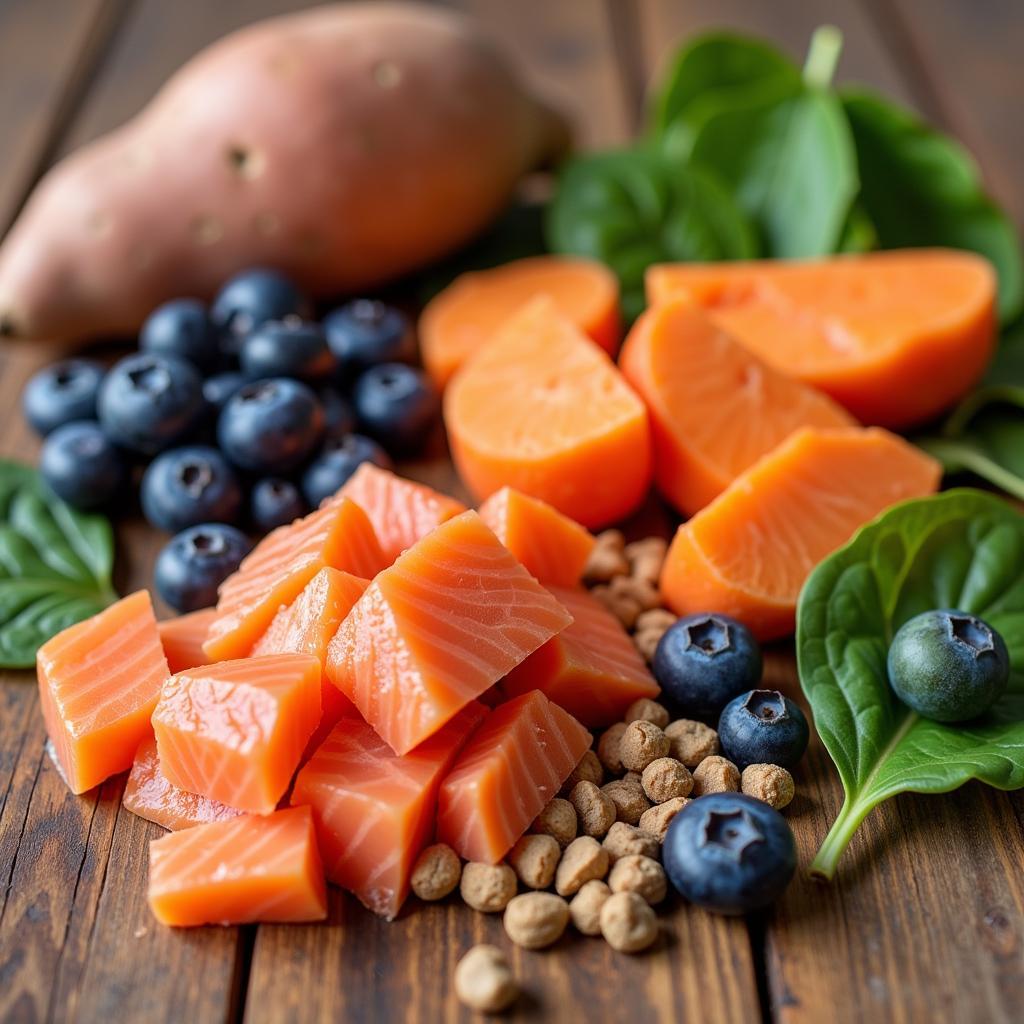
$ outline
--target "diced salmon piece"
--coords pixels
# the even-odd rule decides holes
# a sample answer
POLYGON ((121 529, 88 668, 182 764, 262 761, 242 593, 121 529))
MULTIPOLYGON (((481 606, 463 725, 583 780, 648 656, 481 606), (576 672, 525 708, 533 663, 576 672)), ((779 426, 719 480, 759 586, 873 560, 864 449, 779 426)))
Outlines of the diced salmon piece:
POLYGON ((284 654, 216 663, 172 676, 164 685, 152 719, 162 768, 169 781, 182 789, 214 799, 244 811, 265 814, 272 812, 291 781, 302 753, 321 716, 321 663, 309 654, 284 654))
POLYGON ((162 772, 155 736, 150 736, 140 744, 128 778, 122 800, 124 807, 132 813, 174 831, 206 823, 238 817, 242 812, 215 800, 185 791, 172 784, 162 772))
POLYGON ((475 734, 440 787, 437 836, 469 860, 493 863, 500 861, 559 789, 591 744, 591 735, 578 721, 535 689, 496 708, 475 734))
POLYGON ((212 822, 169 834, 150 842, 148 903, 158 921, 170 926, 227 925, 254 922, 295 922, 323 920, 327 915, 326 888, 310 808, 295 806, 267 816, 246 815, 226 821, 212 822))
POLYGON ((210 663, 203 647, 210 625, 216 617, 216 609, 206 608, 157 623, 160 638, 171 674, 210 663))
POLYGON ((587 727, 602 727, 619 721, 631 703, 641 697, 656 699, 660 690, 633 642, 616 617, 585 590, 550 586, 553 594, 574 618, 573 623, 546 643, 507 675, 502 684, 505 695, 511 698, 537 688, 587 727))
POLYGON ((216 617, 211 624, 204 649, 211 662, 245 657, 268 627, 280 607, 292 602, 321 568, 333 567, 367 579, 373 576, 387 564, 373 529, 365 513, 349 499, 328 505, 267 535, 242 562, 238 570, 223 583, 219 592, 216 617))
POLYGON ((328 646, 327 674, 396 753, 404 754, 438 730, 464 706, 482 694, 523 659, 571 622, 571 616, 523 567, 484 524, 476 512, 468 511, 445 522, 407 551, 374 579, 328 646))
MULTIPOLYGON (((368 581, 339 570, 325 567, 309 582, 292 604, 280 609, 266 632, 253 648, 252 656, 291 653, 305 653, 316 657, 324 667, 329 641, 368 585, 368 581)), ((351 701, 321 673, 321 719, 307 746, 307 753, 312 753, 342 717, 357 713, 351 701)))
POLYGON ((170 676, 149 594, 141 590, 122 599, 100 613, 65 629, 40 647, 37 656, 37 673, 41 708, 56 759, 71 791, 81 794, 131 765, 138 745, 150 732, 150 720, 165 679, 170 676))
POLYGON ((292 805, 309 804, 313 809, 321 855, 329 880, 354 893, 371 911, 390 920, 396 916, 406 898, 413 864, 433 832, 439 783, 470 736, 486 717, 486 709, 474 701, 432 737, 404 756, 396 755, 368 724, 357 718, 339 723, 297 776, 291 799, 292 805))
POLYGON ((425 485, 402 478, 369 462, 364 462, 340 490, 334 501, 348 497, 365 511, 374 529, 388 564, 437 526, 466 510, 462 503, 425 485))
POLYGON ((480 505, 479 513, 484 522, 493 530, 498 538, 541 583, 573 588, 579 581, 596 540, 588 530, 542 500, 528 496, 510 487, 505 487, 495 493, 480 505))

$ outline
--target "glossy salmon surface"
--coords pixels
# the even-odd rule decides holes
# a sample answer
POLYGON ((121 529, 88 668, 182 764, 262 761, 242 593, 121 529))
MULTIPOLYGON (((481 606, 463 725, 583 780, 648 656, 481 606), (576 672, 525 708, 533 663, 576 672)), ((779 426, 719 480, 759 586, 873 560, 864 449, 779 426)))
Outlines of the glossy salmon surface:
POLYGON ((303 751, 321 716, 321 672, 319 660, 309 654, 288 654, 223 662, 171 676, 164 685, 152 719, 164 775, 177 787, 259 815, 272 812, 288 787, 303 751))
POLYGON ((497 539, 475 512, 469 511, 447 521, 421 540, 375 578, 328 646, 327 674, 396 753, 404 754, 426 739, 572 620, 570 614, 542 587, 497 539))
POLYGON ((171 674, 210 663, 203 647, 211 623, 216 617, 216 610, 212 608, 205 608, 170 619, 158 621, 157 628, 171 674))

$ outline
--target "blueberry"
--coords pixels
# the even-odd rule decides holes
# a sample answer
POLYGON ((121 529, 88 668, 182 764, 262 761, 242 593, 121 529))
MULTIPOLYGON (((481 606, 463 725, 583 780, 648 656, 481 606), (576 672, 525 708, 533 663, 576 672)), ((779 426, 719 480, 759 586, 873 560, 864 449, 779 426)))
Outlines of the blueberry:
POLYGON ((275 270, 266 268, 254 268, 240 272, 227 282, 216 297, 211 308, 211 318, 214 324, 228 335, 242 336, 269 320, 278 320, 290 315, 303 317, 308 309, 308 301, 286 276, 275 270))
POLYGON ((986 712, 1004 692, 1009 680, 1009 658, 1005 642, 998 632, 978 617, 957 610, 934 610, 917 615, 899 628, 889 648, 887 665, 889 681, 898 698, 923 717, 946 723, 968 721, 986 712))
POLYGON ((25 418, 38 434, 45 436, 64 424, 79 420, 95 419, 97 397, 104 374, 103 368, 97 363, 82 359, 72 359, 56 363, 34 374, 26 384, 22 396, 22 407, 25 418))
POLYGON ((144 515, 153 526, 173 533, 194 525, 209 522, 234 523, 238 520, 242 502, 242 490, 235 472, 222 454, 215 448, 204 446, 189 446, 166 451, 154 459, 143 475, 140 494, 144 515))
POLYGON ((217 412, 221 410, 230 398, 248 382, 245 375, 240 372, 232 371, 227 371, 208 377, 203 383, 203 394, 206 401, 211 408, 217 412))
POLYGON ((400 363, 387 363, 366 370, 357 380, 353 393, 353 403, 360 429, 383 445, 388 451, 398 455, 412 454, 420 450, 429 438, 439 413, 439 399, 435 389, 422 371, 400 363))
POLYGON ((328 343, 338 362, 342 379, 350 380, 369 367, 383 363, 403 361, 412 358, 414 346, 408 320, 399 310, 378 301, 359 299, 342 306, 327 314, 323 321, 328 343))
POLYGON ((215 605, 219 585, 235 571, 252 546, 245 534, 230 525, 214 523, 192 526, 173 537, 158 554, 154 569, 154 584, 162 599, 175 610, 184 613, 215 605))
POLYGON ((285 525, 306 514, 308 507, 298 487, 290 481, 276 478, 266 478, 254 484, 250 498, 250 517, 255 528, 262 533, 266 533, 280 526, 285 525))
POLYGON ((77 421, 60 426, 47 437, 42 447, 39 462, 40 473, 53 492, 64 501, 80 509, 94 509, 106 505, 117 493, 126 476, 126 469, 122 455, 96 422, 90 421, 77 421))
POLYGON ((281 320, 269 320, 257 327, 242 340, 238 356, 242 370, 249 378, 289 377, 309 381, 323 380, 330 376, 336 366, 322 329, 316 324, 291 315, 281 320))
POLYGON ((773 764, 788 768, 795 766, 806 750, 809 737, 807 720, 798 705, 778 691, 754 689, 733 699, 724 709, 718 723, 719 738, 725 756, 742 769, 751 764, 773 764))
POLYGON ((302 489, 310 507, 317 508, 323 499, 335 493, 348 479, 363 462, 369 461, 383 468, 390 469, 392 465, 390 458, 373 440, 356 434, 341 438, 328 438, 319 455, 306 469, 302 478, 302 489))
POLYGON ((655 677, 666 696, 688 715, 705 718, 715 718, 731 699, 755 686, 761 677, 762 663, 760 648, 750 631, 741 623, 720 614, 697 614, 681 618, 664 634, 656 649, 652 666, 655 677))
POLYGON ((352 433, 356 426, 354 413, 349 403, 335 388, 328 386, 321 389, 317 394, 324 411, 325 423, 325 436, 337 438, 352 433))
POLYGON ((769 805, 746 795, 735 793, 715 793, 693 800, 676 815, 668 829, 663 846, 663 862, 668 877, 679 893, 692 903, 718 913, 735 915, 766 907, 780 896, 796 871, 796 850, 793 835, 784 818, 769 805))
POLYGON ((97 405, 100 423, 112 441, 127 449, 152 456, 176 444, 197 426, 206 409, 199 372, 189 363, 173 356, 139 353, 120 360, 108 373, 100 389, 97 405))
POLYGON ((306 461, 319 442, 323 431, 323 412, 312 390, 304 383, 284 378, 274 378, 245 385, 228 401, 219 417, 217 435, 220 448, 234 464, 242 469, 261 474, 284 474, 296 469, 306 461))
POLYGON ((143 325, 139 338, 139 346, 142 351, 157 354, 173 356, 187 361, 202 371, 208 371, 215 366, 219 358, 218 333, 211 322, 205 305, 197 299, 181 298, 169 301, 153 311, 143 325))

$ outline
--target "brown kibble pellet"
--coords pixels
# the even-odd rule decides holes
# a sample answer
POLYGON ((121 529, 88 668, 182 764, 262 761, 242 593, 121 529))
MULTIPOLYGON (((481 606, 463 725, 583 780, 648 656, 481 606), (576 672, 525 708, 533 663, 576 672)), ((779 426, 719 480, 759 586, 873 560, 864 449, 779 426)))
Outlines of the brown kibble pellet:
POLYGON ((688 797, 693 787, 693 780, 690 771, 676 759, 669 757, 662 757, 651 762, 644 770, 642 777, 642 786, 647 797, 655 804, 660 804, 677 797, 688 797))
POLYGON ((425 901, 435 901, 446 897, 459 885, 462 869, 461 861, 453 849, 446 844, 440 843, 426 847, 416 860, 411 877, 411 888, 415 895, 425 901))
POLYGON ((633 636, 634 645, 645 660, 649 663, 653 662, 658 645, 663 635, 663 631, 650 629, 637 629, 633 636))
POLYGON ((740 774, 735 764, 722 756, 714 755, 704 759, 692 772, 693 782, 692 795, 696 797, 721 792, 735 792, 739 790, 740 774))
POLYGON ((687 798, 677 797, 652 807, 642 815, 638 825, 640 829, 656 836, 659 842, 663 842, 669 826, 674 817, 690 802, 687 798))
POLYGON ((661 728, 649 721, 638 720, 628 724, 620 740, 620 758, 624 767, 629 770, 641 772, 655 759, 669 755, 670 741, 661 728))
POLYGON ((645 899, 633 892, 613 893, 605 902, 600 913, 600 923, 603 936, 612 948, 620 952, 633 953, 646 949, 657 939, 658 930, 656 914, 645 899))
POLYGON ((556 871, 555 882, 556 892, 561 896, 570 896, 576 893, 588 880, 604 878, 609 868, 609 854, 594 838, 587 836, 576 838, 566 849, 556 871))
POLYGON ((611 782, 602 787, 602 792, 611 799, 615 807, 617 821, 626 823, 635 826, 642 815, 650 806, 641 786, 635 782, 623 779, 611 782))
POLYGON ((630 566, 630 571, 633 576, 643 580, 652 586, 657 586, 667 552, 667 541, 663 538, 654 536, 625 545, 624 552, 630 566))
POLYGON ((600 786, 604 779, 604 770, 596 752, 588 749, 584 754, 579 763, 570 775, 563 787, 563 793, 568 794, 580 781, 588 781, 600 786))
POLYGON ((765 802, 776 809, 782 809, 791 802, 795 794, 794 781, 789 771, 783 767, 771 764, 754 764, 746 767, 741 774, 741 789, 743 793, 765 802))
POLYGON ((664 730, 670 742, 670 754, 688 768, 692 769, 705 759, 719 753, 719 741, 717 731, 700 722, 682 719, 670 723, 664 730))
POLYGON ((521 837, 514 845, 507 856, 508 862, 522 883, 529 888, 537 890, 548 889, 552 883, 557 865, 561 856, 561 848, 557 840, 549 834, 528 834, 521 837))
POLYGON ((461 1002, 472 1009, 485 1013, 497 1013, 509 1007, 518 998, 519 990, 505 954, 495 946, 482 944, 472 948, 459 960, 454 973, 454 986, 456 994, 461 1002))
POLYGON ((601 934, 600 921, 600 912, 604 902, 611 896, 611 891, 606 882, 594 879, 585 883, 569 904, 570 915, 573 925, 582 935, 595 936, 601 934))
POLYGON ((644 611, 638 618, 636 625, 637 631, 656 630, 662 635, 678 621, 678 617, 670 611, 660 607, 644 611))
POLYGON ((594 783, 582 780, 573 789, 569 798, 576 811, 579 828, 586 836, 603 837, 617 818, 616 803, 594 783))
POLYGON ((608 884, 612 892, 635 892, 646 900, 649 904, 654 905, 664 900, 667 894, 667 882, 664 870, 657 860, 641 855, 630 855, 618 859, 611 869, 608 879, 608 884))
POLYGON ((469 862, 463 868, 460 886, 460 893, 465 903, 476 910, 487 913, 501 912, 516 893, 517 888, 516 875, 507 864, 494 865, 475 862, 469 862))
POLYGON ((597 755, 604 768, 613 775, 620 775, 623 770, 620 747, 622 737, 628 727, 626 723, 620 722, 612 725, 601 735, 597 747, 597 755))
POLYGON ((619 781, 632 785, 642 790, 642 773, 632 770, 625 773, 619 781))
POLYGON ((617 822, 611 826, 602 844, 608 854, 610 862, 614 864, 619 858, 631 855, 640 855, 658 859, 660 855, 660 843, 657 836, 649 832, 622 822, 617 822))
POLYGON ((624 537, 618 530, 606 530, 596 536, 594 545, 583 572, 583 579, 587 584, 607 583, 617 576, 626 575, 630 572, 630 564, 624 553, 624 537))
POLYGON ((622 576, 618 576, 609 583, 593 587, 590 592, 593 597, 604 605, 615 617, 625 630, 632 630, 638 617, 643 609, 639 599, 633 594, 628 586, 624 588, 618 583, 629 578, 622 576))
POLYGON ((636 721, 647 721, 663 729, 670 721, 669 711, 662 705, 648 698, 639 698, 627 708, 623 720, 627 724, 636 721))
POLYGON ((556 797, 548 803, 535 820, 531 827, 533 832, 550 835, 555 838, 560 847, 564 848, 577 836, 577 820, 575 810, 570 802, 564 798, 556 797))
POLYGON ((516 896, 509 903, 505 910, 503 922, 506 933, 515 944, 527 949, 541 949, 551 945, 561 937, 567 927, 570 917, 569 904, 560 896, 545 892, 532 892, 516 896))

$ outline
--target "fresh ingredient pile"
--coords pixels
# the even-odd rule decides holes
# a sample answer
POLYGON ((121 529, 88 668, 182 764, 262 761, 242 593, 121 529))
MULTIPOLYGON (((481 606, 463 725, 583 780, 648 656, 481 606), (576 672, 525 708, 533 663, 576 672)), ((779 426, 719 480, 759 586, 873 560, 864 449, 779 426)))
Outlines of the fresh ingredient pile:
POLYGON ((390 467, 392 458, 415 456, 433 436, 440 403, 425 374, 408 363, 415 351, 410 325, 400 311, 372 300, 355 300, 328 313, 319 324, 307 318, 311 304, 288 279, 273 270, 247 270, 226 283, 209 309, 195 299, 175 299, 156 309, 141 327, 139 353, 120 360, 108 371, 84 358, 59 362, 30 379, 23 394, 24 415, 44 439, 39 465, 44 480, 55 493, 78 509, 111 509, 137 479, 143 515, 154 527, 176 534, 158 558, 155 582, 162 599, 181 612, 214 604, 217 588, 251 547, 239 526, 262 535, 301 516, 337 490, 364 460, 390 467))

